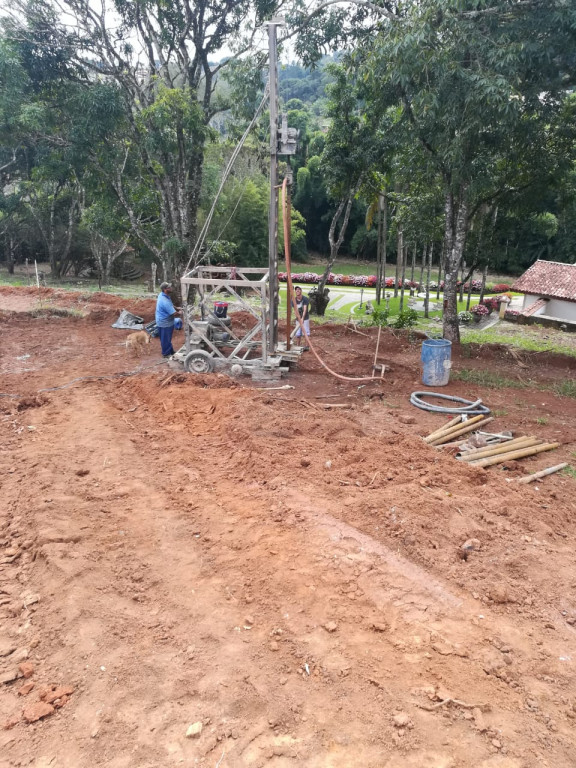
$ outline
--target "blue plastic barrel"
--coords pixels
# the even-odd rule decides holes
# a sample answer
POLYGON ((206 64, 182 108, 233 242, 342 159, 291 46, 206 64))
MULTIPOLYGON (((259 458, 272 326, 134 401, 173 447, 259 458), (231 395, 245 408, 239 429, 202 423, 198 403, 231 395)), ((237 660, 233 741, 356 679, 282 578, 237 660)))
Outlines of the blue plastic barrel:
POLYGON ((424 341, 422 345, 421 359, 422 363, 422 381, 425 386, 446 386, 449 382, 451 363, 451 342, 443 339, 430 339, 424 341))

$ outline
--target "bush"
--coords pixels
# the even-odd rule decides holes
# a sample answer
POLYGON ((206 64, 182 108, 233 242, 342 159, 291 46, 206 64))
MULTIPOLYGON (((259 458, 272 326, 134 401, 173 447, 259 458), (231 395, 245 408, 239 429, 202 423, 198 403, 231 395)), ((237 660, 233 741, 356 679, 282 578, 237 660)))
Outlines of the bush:
POLYGON ((473 315, 479 317, 488 316, 491 310, 484 304, 479 304, 472 307, 470 311, 473 315))
MULTIPOLYGON (((471 280, 471 289, 472 293, 480 293, 482 286, 482 282, 479 280, 471 280)), ((466 282, 463 287, 465 292, 468 292, 470 289, 470 283, 466 282)))
POLYGON ((458 315, 458 319, 460 323, 465 324, 472 322, 473 318, 473 316, 471 312, 467 311, 461 311, 458 315))
POLYGON ((416 323, 418 319, 418 315, 416 311, 410 308, 400 312, 396 319, 392 324, 394 328, 399 329, 405 328, 409 328, 413 327, 416 323))
POLYGON ((483 300, 482 304, 487 307, 490 312, 494 310, 498 310, 500 302, 496 297, 487 298, 483 300))
POLYGON ((492 288, 492 292, 497 293, 505 293, 511 290, 511 288, 509 284, 495 284, 492 288))
POLYGON ((389 316, 389 311, 385 308, 375 307, 373 311, 371 316, 372 324, 379 326, 386 326, 389 316))

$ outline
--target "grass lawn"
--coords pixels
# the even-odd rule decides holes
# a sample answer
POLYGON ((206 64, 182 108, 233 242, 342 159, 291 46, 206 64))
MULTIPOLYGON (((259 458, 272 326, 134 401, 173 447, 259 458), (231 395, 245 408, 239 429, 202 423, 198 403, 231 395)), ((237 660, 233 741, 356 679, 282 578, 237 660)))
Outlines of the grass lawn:
POLYGON ((576 357, 576 335, 568 333, 552 328, 546 328, 538 325, 522 326, 504 321, 500 321, 495 327, 482 331, 474 330, 474 328, 463 329, 462 338, 463 343, 493 343, 506 344, 525 351, 546 352, 563 354, 576 357))
MULTIPOLYGON (((90 293, 101 291, 101 292, 125 296, 131 298, 150 296, 151 294, 147 293, 143 278, 132 282, 113 279, 110 285, 99 288, 97 280, 85 278, 64 278, 52 281, 49 277, 46 281, 46 287, 62 290, 90 293)), ((10 275, 4 270, 0 271, 0 286, 27 287, 36 285, 34 272, 32 268, 30 280, 21 274, 10 275)))
POLYGON ((576 398, 576 381, 568 379, 562 381, 551 385, 539 383, 529 379, 524 380, 516 379, 511 379, 489 370, 465 369, 454 370, 451 375, 453 379, 462 381, 484 387, 500 389, 505 388, 530 389, 538 389, 544 391, 549 391, 559 396, 576 398))

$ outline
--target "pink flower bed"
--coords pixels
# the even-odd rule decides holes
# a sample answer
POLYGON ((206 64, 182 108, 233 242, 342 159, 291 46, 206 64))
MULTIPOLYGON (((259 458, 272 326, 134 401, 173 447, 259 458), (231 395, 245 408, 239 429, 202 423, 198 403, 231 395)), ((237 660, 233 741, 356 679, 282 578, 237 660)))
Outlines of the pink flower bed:
MULTIPOLYGON (((346 275, 330 273, 327 282, 328 285, 341 285, 361 287, 375 287, 378 278, 374 275, 346 275)), ((303 273, 291 273, 292 282, 304 284, 319 284, 321 275, 311 272, 303 273)), ((420 284, 415 281, 405 280, 405 288, 418 288, 420 284)), ((385 282, 386 288, 394 288, 394 278, 388 277, 385 282)), ((287 282, 287 272, 280 272, 278 276, 280 282, 287 282)), ((398 280, 398 287, 401 287, 401 280, 398 280)))

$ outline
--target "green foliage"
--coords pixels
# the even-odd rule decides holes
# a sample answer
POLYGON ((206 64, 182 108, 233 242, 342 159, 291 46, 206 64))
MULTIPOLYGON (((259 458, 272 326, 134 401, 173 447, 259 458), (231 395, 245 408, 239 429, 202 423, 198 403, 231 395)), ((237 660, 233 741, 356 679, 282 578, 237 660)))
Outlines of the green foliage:
POLYGON ((418 313, 413 309, 409 308, 401 311, 393 323, 393 327, 397 329, 410 328, 417 324, 418 320, 418 313))
POLYGON ((236 265, 238 262, 238 249, 236 244, 225 240, 207 241, 207 252, 209 257, 210 263, 217 266, 232 265, 236 265))
POLYGON ((328 232, 331 207, 322 174, 322 160, 316 156, 311 156, 305 166, 298 169, 293 197, 293 205, 304 217, 306 224, 306 242, 309 249, 321 252, 326 252, 328 245, 328 232))
POLYGON ((553 390, 557 395, 572 398, 576 398, 576 380, 572 379, 566 379, 554 385, 553 390))
POLYGON ((556 353, 576 357, 576 345, 571 341, 572 336, 559 331, 550 339, 543 339, 537 327, 524 326, 520 329, 516 326, 509 332, 503 332, 501 324, 483 331, 466 330, 462 338, 463 344, 479 344, 490 343, 502 345, 509 345, 515 348, 531 352, 545 352, 556 353))
POLYGON ((352 254, 359 258, 368 259, 375 258, 377 246, 377 233, 375 229, 367 230, 366 226, 360 225, 356 230, 351 239, 350 248, 352 254))
POLYGON ((331 61, 331 57, 325 57, 318 67, 310 69, 295 63, 291 63, 280 66, 278 75, 279 83, 279 93, 287 109, 294 109, 290 105, 291 101, 298 100, 303 104, 321 108, 322 102, 326 95, 326 87, 332 79, 326 65, 331 61))
POLYGON ((452 378, 458 380, 489 388, 517 388, 522 389, 533 388, 552 392, 558 396, 576 398, 576 381, 572 380, 565 380, 559 383, 553 384, 547 384, 521 379, 516 380, 504 377, 499 374, 489 370, 465 369, 461 369, 452 371, 452 378))
POLYGON ((261 174, 252 174, 243 180, 231 179, 224 189, 211 230, 217 234, 216 242, 222 245, 215 247, 227 261, 235 257, 234 263, 240 266, 265 266, 268 258, 268 188, 266 178, 261 174))
POLYGON ((479 370, 475 369, 462 369, 458 370, 453 370, 451 375, 453 379, 480 386, 490 388, 525 388, 530 385, 523 381, 510 379, 490 370, 484 369, 479 370))
POLYGON ((386 326, 390 315, 390 311, 388 309, 378 306, 373 309, 371 317, 371 324, 378 326, 386 326))

